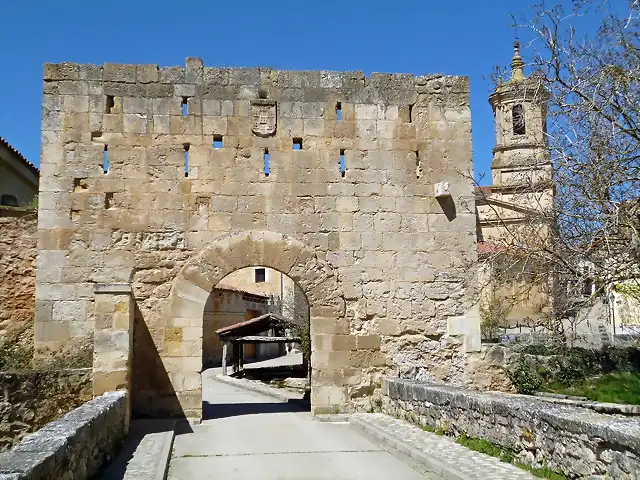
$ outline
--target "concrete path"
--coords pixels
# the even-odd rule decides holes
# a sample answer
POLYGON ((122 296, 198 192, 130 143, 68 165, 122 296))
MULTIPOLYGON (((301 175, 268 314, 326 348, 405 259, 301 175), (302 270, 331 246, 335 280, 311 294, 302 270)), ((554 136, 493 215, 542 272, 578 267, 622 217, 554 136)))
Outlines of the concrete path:
POLYGON ((204 422, 193 428, 193 433, 176 434, 168 476, 168 480, 212 479, 273 480, 385 480, 392 479, 413 480, 442 478, 434 475, 425 476, 380 448, 358 432, 356 428, 346 422, 330 423, 317 421, 296 402, 283 403, 270 397, 216 381, 212 370, 203 373, 204 422))

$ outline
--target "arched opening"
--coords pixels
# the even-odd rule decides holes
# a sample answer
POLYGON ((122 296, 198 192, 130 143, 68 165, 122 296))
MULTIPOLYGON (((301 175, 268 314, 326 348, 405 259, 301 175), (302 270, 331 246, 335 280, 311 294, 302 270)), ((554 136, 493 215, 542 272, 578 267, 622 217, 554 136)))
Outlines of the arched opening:
MULTIPOLYGON (((174 397, 180 406, 180 414, 190 418, 202 418, 202 391, 204 315, 205 307, 214 288, 228 275, 247 267, 269 268, 287 275, 300 287, 308 303, 311 340, 311 408, 314 413, 337 412, 347 400, 347 384, 336 374, 346 368, 345 354, 337 348, 340 341, 356 341, 349 334, 349 324, 345 314, 345 303, 336 275, 331 266, 319 257, 313 249, 291 236, 269 231, 250 231, 231 234, 218 238, 187 261, 173 281, 165 313, 165 326, 155 334, 163 338, 160 354, 170 379, 174 397)), ((164 416, 177 415, 171 402, 164 416)), ((351 367, 350 375, 357 375, 358 370, 351 367)))
MULTIPOLYGON (((203 369, 214 368, 223 366, 223 343, 239 336, 234 334, 234 330, 238 330, 242 336, 256 336, 265 338, 243 342, 241 356, 242 366, 246 367, 256 362, 274 366, 278 365, 300 367, 310 359, 309 328, 310 323, 309 304, 300 286, 287 275, 269 267, 258 266, 242 268, 224 277, 213 289, 205 305, 203 316, 203 369), (266 316, 271 314, 271 318, 252 324, 252 320, 266 316), (292 336, 296 341, 284 341, 292 336), (270 328, 261 330, 265 325, 270 328), (269 363, 273 358, 278 361, 269 363)), ((230 365, 233 360, 231 350, 227 348, 226 365, 230 365)), ((299 368, 294 368, 292 373, 297 376, 301 373, 299 368)))
POLYGON ((513 131, 514 135, 524 135, 526 131, 525 126, 525 116, 524 109, 522 104, 515 104, 512 109, 512 115, 513 131))
POLYGON ((205 304, 203 315, 202 359, 203 363, 203 419, 216 418, 216 403, 224 403, 220 396, 221 382, 227 378, 240 381, 250 388, 266 386, 277 387, 293 399, 299 400, 297 407, 309 408, 311 391, 309 366, 311 358, 309 303, 301 287, 289 276, 273 268, 262 266, 253 266, 239 269, 225 276, 214 287, 205 304))

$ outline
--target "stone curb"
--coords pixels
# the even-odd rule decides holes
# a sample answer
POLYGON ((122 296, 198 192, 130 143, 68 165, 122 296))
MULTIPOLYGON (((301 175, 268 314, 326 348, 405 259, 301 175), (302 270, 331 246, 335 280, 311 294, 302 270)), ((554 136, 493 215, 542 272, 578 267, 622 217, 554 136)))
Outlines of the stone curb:
POLYGON ((345 414, 344 415, 338 414, 318 414, 313 416, 313 419, 322 422, 332 423, 337 422, 349 422, 349 415, 345 414))
POLYGON ((131 424, 135 425, 130 432, 130 436, 123 446, 117 457, 113 459, 112 463, 95 478, 98 480, 115 480, 116 478, 124 480, 165 480, 168 472, 178 420, 137 420, 131 424))
POLYGON ((363 434, 378 444, 385 450, 402 460, 406 461, 423 469, 436 474, 447 480, 469 480, 469 476, 456 470, 425 452, 416 448, 400 439, 393 437, 375 426, 359 418, 349 417, 349 423, 363 432, 363 434))
POLYGON ((290 393, 288 394, 275 388, 264 385, 255 384, 228 376, 222 375, 215 375, 214 380, 244 389, 272 397, 287 403, 290 400, 297 400, 298 398, 294 395, 290 393))
POLYGON ((163 438, 163 444, 161 452, 159 456, 159 462, 156 468, 155 474, 152 480, 165 480, 167 476, 170 462, 173 444, 175 437, 175 423, 174 425, 174 429, 170 430, 163 438))

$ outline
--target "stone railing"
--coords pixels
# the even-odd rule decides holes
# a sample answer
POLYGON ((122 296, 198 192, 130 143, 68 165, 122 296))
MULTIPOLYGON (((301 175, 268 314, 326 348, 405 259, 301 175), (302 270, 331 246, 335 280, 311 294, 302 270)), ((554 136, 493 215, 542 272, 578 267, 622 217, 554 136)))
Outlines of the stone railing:
POLYGON ((64 478, 83 479, 91 478, 110 457, 116 453, 127 432, 128 420, 127 395, 125 391, 107 393, 88 402, 26 437, 9 452, 0 454, 0 479, 60 479, 64 478))
POLYGON ((32 370, 0 372, 0 452, 8 450, 26 435, 59 418, 66 413, 82 405, 92 398, 92 369, 82 369, 42 371, 32 370))
POLYGON ((554 404, 538 399, 499 393, 483 393, 454 387, 395 379, 386 379, 383 383, 383 394, 382 409, 384 413, 437 429, 449 435, 457 436, 463 433, 470 437, 481 438, 514 452, 520 462, 536 467, 544 466, 563 473, 571 478, 597 478, 640 479, 640 419, 600 414, 587 409, 554 404))

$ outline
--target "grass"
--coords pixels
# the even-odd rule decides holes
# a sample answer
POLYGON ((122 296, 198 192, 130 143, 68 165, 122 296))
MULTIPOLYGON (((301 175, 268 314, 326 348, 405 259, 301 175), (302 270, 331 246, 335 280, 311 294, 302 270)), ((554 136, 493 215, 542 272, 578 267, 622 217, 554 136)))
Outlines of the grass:
POLYGON ((540 468, 534 468, 528 465, 518 462, 514 462, 515 456, 511 450, 502 448, 487 440, 468 437, 463 433, 455 440, 459 444, 474 451, 495 457, 506 463, 511 463, 520 468, 529 472, 533 475, 539 478, 544 478, 550 480, 569 480, 564 474, 554 471, 546 467, 540 468))
POLYGON ((585 397, 591 400, 602 402, 630 404, 640 405, 640 373, 622 372, 613 372, 596 377, 588 378, 576 384, 569 386, 559 382, 555 382, 545 386, 545 390, 550 392, 568 395, 585 397))

